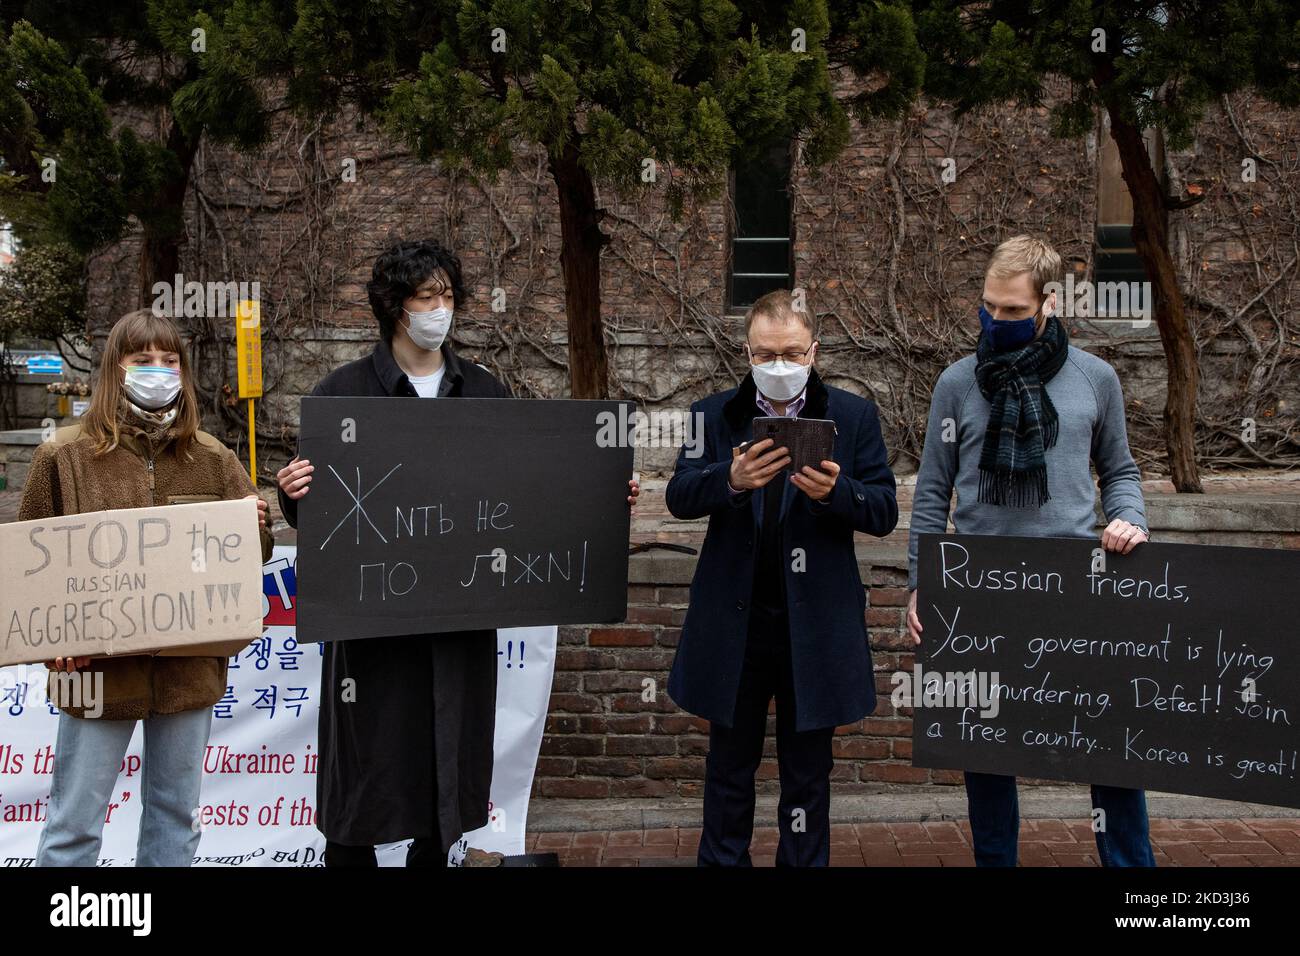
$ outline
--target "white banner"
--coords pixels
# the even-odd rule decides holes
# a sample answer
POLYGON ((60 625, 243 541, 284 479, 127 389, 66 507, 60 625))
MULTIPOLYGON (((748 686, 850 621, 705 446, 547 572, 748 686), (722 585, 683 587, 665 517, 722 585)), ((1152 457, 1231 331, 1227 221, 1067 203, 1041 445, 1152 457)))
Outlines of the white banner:
MULTIPOLYGON (((231 661, 226 695, 214 708, 213 728, 205 754, 200 823, 203 830, 195 865, 235 866, 272 865, 322 865, 323 835, 314 827, 318 700, 322 645, 299 645, 295 639, 296 547, 279 546, 263 571, 263 616, 267 632, 231 661)), ((451 851, 450 862, 459 863, 467 846, 514 855, 523 853, 529 794, 541 741, 554 668, 557 628, 547 626, 498 630, 498 676, 494 774, 491 787, 488 826, 465 835, 451 851)), ((0 863, 6 866, 32 866, 41 829, 47 814, 58 714, 46 699, 43 665, 0 668, 0 863)), ((141 725, 137 726, 108 808, 99 865, 133 866, 140 813, 141 725)), ((403 865, 407 842, 379 847, 379 865, 403 865)))

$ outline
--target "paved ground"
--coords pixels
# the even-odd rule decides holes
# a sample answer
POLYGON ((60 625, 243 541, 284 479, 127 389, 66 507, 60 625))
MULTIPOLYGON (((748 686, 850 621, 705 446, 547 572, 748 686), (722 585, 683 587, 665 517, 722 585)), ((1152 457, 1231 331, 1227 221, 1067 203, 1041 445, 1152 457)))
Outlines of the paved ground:
MULTIPOLYGON (((1300 818, 1276 819, 1152 819, 1152 841, 1159 866, 1300 866, 1300 818)), ((831 866, 974 866, 967 821, 933 822, 832 824, 831 866)), ((555 851, 564 866, 694 866, 700 833, 698 828, 665 827, 662 829, 531 833, 526 848, 529 852, 555 851)), ((1058 819, 1022 820, 1020 850, 1022 866, 1098 866, 1096 844, 1088 824, 1058 819)), ((752 854, 756 866, 773 866, 777 836, 776 827, 756 828, 752 854)))

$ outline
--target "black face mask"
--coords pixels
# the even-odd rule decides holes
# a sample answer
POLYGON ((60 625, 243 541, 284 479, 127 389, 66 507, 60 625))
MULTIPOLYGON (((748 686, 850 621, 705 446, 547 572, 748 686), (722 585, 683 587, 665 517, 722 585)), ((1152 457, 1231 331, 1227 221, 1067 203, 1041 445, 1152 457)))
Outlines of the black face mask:
POLYGON ((1037 314, 1021 320, 997 320, 981 305, 979 309, 979 318, 983 332, 989 339, 994 351, 1000 352, 1011 351, 1022 347, 1032 341, 1036 333, 1037 314))

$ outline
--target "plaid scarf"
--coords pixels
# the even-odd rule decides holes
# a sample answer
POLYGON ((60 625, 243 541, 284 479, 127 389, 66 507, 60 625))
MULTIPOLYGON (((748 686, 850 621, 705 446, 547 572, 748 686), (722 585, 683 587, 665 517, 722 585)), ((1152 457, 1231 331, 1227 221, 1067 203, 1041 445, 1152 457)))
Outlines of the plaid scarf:
POLYGON ((1065 363, 1068 349, 1068 334, 1056 316, 1049 316, 1042 336, 1019 349, 996 353, 986 335, 981 334, 976 349, 977 362, 975 374, 979 389, 991 406, 979 464, 980 474, 978 501, 991 504, 1025 506, 1036 496, 1038 508, 1050 498, 1044 451, 1055 444, 1059 429, 1058 414, 1044 386, 1065 363))

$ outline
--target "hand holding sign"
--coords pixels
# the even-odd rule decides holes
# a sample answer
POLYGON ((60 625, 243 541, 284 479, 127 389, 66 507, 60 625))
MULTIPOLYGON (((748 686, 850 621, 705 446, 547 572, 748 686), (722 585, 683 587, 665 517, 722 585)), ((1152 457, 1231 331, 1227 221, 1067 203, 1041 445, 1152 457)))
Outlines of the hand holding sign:
POLYGON ((1145 531, 1126 521, 1119 519, 1114 519, 1103 531, 1101 538, 1103 547, 1108 551, 1128 554, 1139 544, 1148 540, 1148 536, 1145 531))
POLYGON ((243 497, 256 500, 258 517, 259 528, 263 528, 267 527, 267 521, 269 510, 268 504, 256 494, 250 494, 243 497))
POLYGON ((907 626, 914 645, 919 645, 921 641, 921 633, 923 629, 917 611, 918 592, 914 590, 910 593, 907 608, 907 626))
POLYGON ((287 497, 305 495, 313 460, 321 467, 321 483, 299 509, 298 622, 302 635, 324 641, 400 635, 428 635, 494 627, 621 621, 626 614, 628 516, 640 493, 639 482, 632 478, 632 441, 610 440, 604 424, 620 407, 610 402, 462 398, 452 402, 410 402, 387 397, 309 397, 303 400, 299 443, 305 458, 290 463, 279 478, 287 497), (516 465, 522 460, 530 463, 526 475, 516 465), (413 436, 436 436, 437 440, 413 440, 413 436))
POLYGON ((909 605, 909 632, 914 614, 923 617, 928 638, 918 650, 913 670, 894 674, 895 706, 914 706, 913 765, 1185 793, 1286 806, 1300 806, 1300 754, 1294 729, 1300 673, 1287 595, 1300 574, 1300 552, 1165 543, 1136 548, 1141 529, 1120 528, 1104 552, 1093 539, 921 534, 918 553, 918 587, 909 605))
POLYGON ((87 658, 104 655, 156 653, 190 656, 227 656, 261 634, 261 548, 254 508, 246 499, 79 513, 0 525, 0 602, 0 618, 8 624, 0 649, 0 665, 43 661, 53 670, 71 672, 85 666, 87 658))
POLYGON ((310 461, 296 457, 277 472, 277 481, 280 488, 289 499, 298 500, 307 494, 314 469, 310 461))

